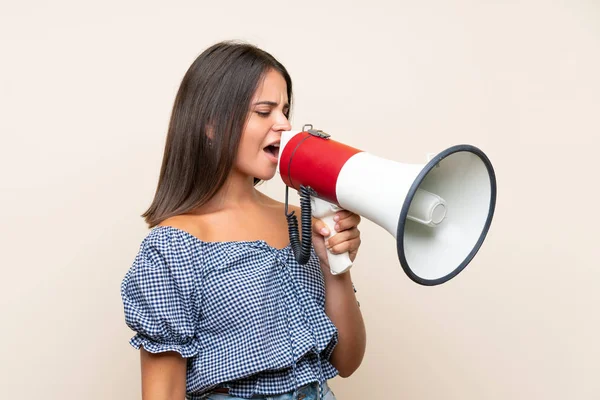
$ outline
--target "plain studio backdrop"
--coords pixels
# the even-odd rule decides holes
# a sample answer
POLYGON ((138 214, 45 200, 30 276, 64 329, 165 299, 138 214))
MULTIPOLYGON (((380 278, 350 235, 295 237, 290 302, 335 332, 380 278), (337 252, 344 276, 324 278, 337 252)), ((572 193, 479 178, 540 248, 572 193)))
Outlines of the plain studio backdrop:
MULTIPOLYGON (((140 216, 154 195, 172 103, 184 72, 203 49, 222 39, 241 39, 270 51, 290 70, 295 86, 294 129, 308 123, 331 134, 335 139, 386 158, 407 163, 425 163, 426 155, 460 143, 473 144, 486 152, 495 167, 498 183, 497 212, 487 239, 474 261, 455 279, 435 288, 416 285, 404 274, 397 259, 394 238, 367 219, 361 225, 363 244, 352 272, 368 331, 368 347, 362 367, 350 378, 331 381, 338 399, 600 399, 600 289, 597 149, 600 144, 600 6, 597 1, 333 1, 271 2, 45 1, 19 2, 3 0, 0 7, 1 264, 0 397, 6 399, 140 399, 139 354, 127 344, 132 334, 124 322, 119 286, 148 230, 140 216)), ((283 202, 285 189, 278 176, 260 188, 283 202)))

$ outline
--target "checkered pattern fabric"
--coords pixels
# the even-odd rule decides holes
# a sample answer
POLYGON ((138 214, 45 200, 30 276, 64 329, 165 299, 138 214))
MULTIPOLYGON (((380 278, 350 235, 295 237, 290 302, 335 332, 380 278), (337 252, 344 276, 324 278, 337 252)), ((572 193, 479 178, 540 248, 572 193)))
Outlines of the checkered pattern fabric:
POLYGON ((337 342, 337 330, 324 311, 325 301, 324 283, 317 256, 313 251, 307 265, 297 264, 290 246, 283 249, 275 249, 263 241, 233 242, 204 242, 184 231, 170 227, 155 227, 145 238, 136 257, 121 286, 126 323, 136 334, 129 343, 138 350, 142 346, 151 353, 174 351, 188 359, 187 376, 188 399, 199 399, 214 387, 229 387, 231 395, 248 399, 255 395, 274 395, 289 392, 310 382, 323 382, 337 375, 337 371, 328 361, 337 342))

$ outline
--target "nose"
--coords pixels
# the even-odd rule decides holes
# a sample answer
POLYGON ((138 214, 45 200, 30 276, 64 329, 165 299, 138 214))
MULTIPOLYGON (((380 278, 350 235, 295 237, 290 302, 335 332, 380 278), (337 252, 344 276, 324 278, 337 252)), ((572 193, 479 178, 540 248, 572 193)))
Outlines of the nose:
POLYGON ((274 125, 273 128, 274 131, 287 131, 291 130, 291 125, 289 121, 286 116, 282 114, 278 119, 274 125))

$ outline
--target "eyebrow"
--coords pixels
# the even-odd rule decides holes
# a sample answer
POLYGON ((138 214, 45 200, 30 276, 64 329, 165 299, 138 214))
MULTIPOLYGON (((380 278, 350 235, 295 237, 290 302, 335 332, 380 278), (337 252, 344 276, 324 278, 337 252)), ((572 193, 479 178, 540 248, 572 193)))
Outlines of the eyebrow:
MULTIPOLYGON (((254 102, 254 106, 259 105, 267 105, 275 107, 279 105, 277 102, 269 101, 260 101, 255 103, 254 102)), ((284 108, 289 108, 289 104, 287 102, 284 106, 284 108)))

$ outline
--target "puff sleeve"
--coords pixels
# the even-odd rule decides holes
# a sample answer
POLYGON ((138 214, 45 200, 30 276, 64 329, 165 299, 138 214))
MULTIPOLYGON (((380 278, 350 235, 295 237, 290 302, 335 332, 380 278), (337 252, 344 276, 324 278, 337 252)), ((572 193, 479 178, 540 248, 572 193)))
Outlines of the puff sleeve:
POLYGON ((187 358, 197 355, 199 350, 196 328, 199 316, 199 308, 195 267, 197 260, 194 250, 175 237, 164 233, 154 235, 150 234, 143 242, 133 264, 122 281, 121 291, 126 323, 136 334, 129 342, 136 349, 142 347, 152 353, 174 351, 187 358))

